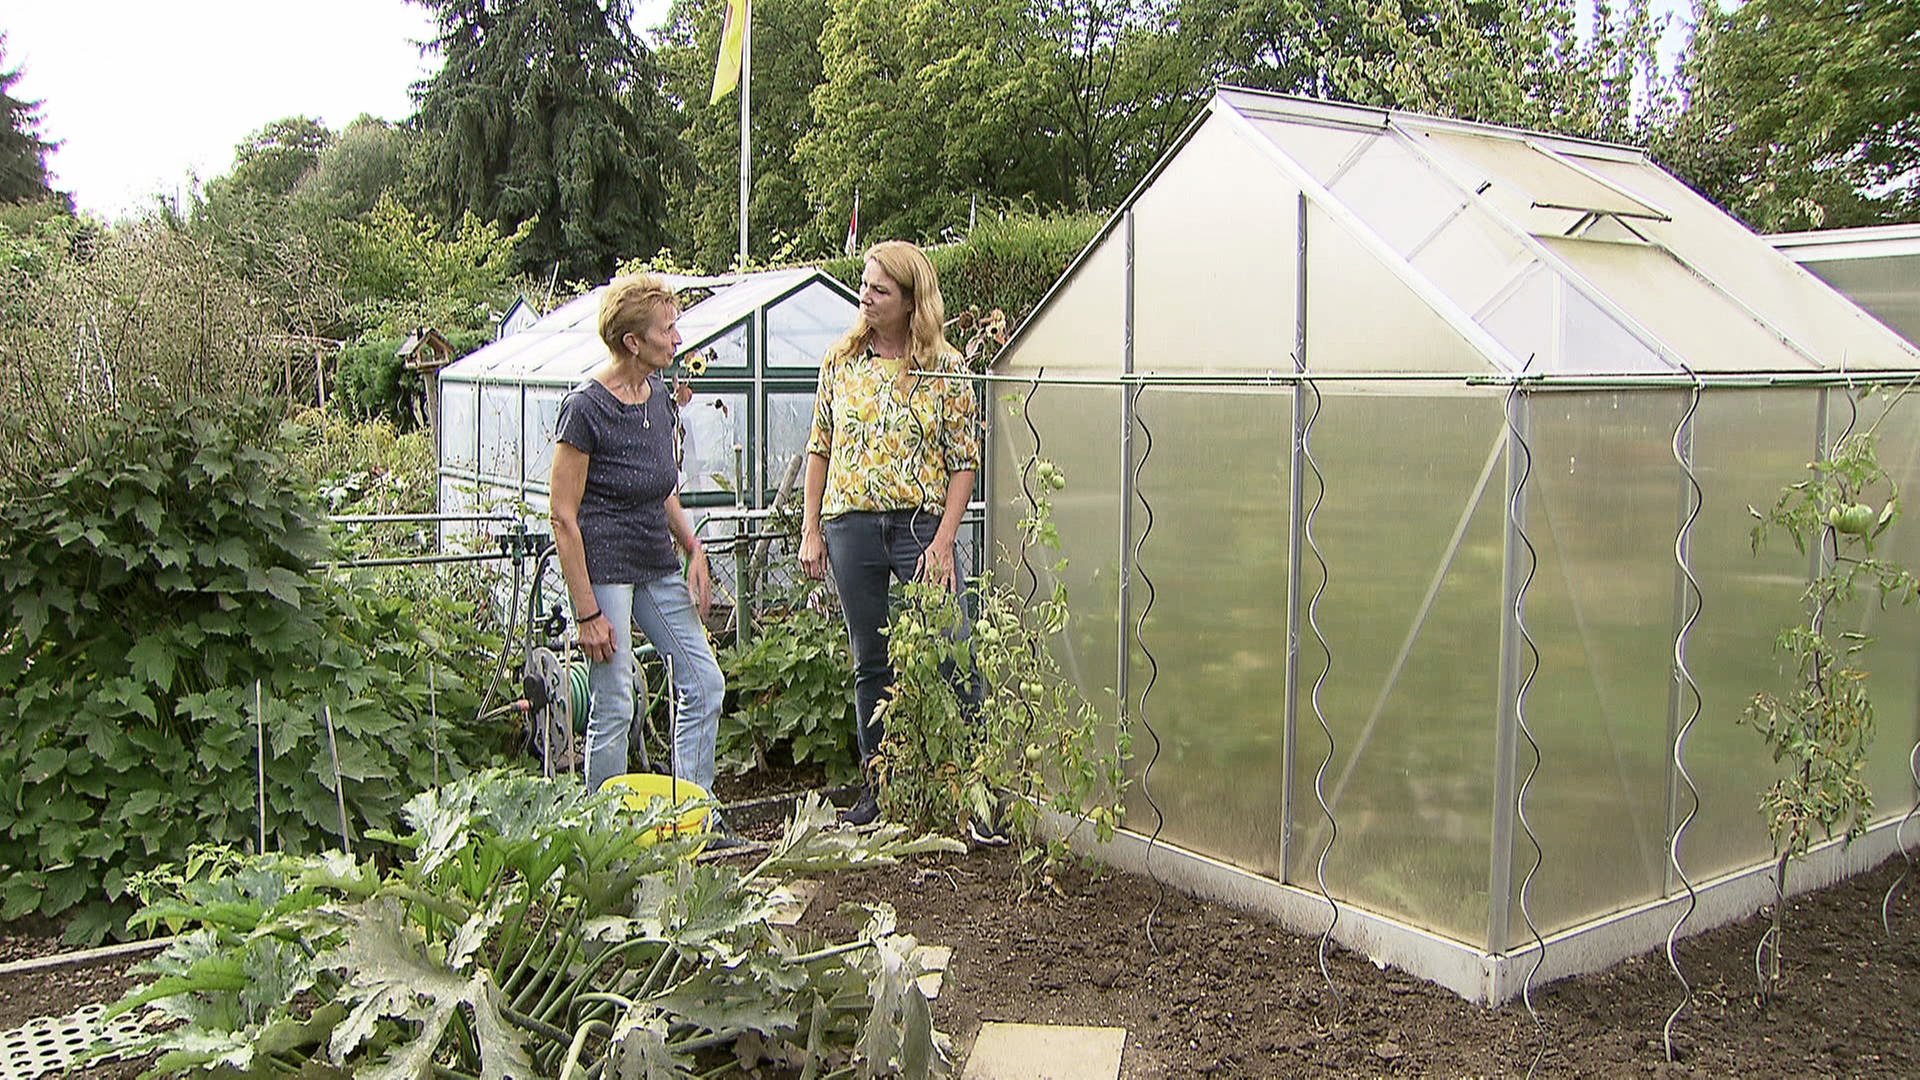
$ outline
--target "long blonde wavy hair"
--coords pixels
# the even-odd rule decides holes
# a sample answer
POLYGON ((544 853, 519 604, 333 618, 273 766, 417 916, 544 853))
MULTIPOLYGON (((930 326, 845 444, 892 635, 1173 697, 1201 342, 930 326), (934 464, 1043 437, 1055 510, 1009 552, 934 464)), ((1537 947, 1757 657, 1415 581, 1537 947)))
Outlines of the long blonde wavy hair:
MULTIPOLYGON (((877 243, 867 253, 866 260, 878 263, 884 273, 906 292, 912 302, 909 354, 913 366, 922 370, 937 370, 955 350, 944 336, 944 304, 934 267, 922 250, 909 242, 895 240, 877 243)), ((875 331, 863 313, 858 314, 850 330, 829 352, 829 360, 843 360, 860 354, 871 345, 875 331)))

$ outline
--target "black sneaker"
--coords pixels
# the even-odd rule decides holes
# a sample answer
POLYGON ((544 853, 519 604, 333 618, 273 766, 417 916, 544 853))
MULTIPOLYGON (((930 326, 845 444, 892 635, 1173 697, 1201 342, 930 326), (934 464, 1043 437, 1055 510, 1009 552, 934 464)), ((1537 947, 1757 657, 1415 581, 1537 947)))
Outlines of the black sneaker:
POLYGON ((969 822, 969 836, 975 845, 981 847, 998 847, 1007 846, 1010 842, 1010 837, 1002 828, 990 821, 975 819, 969 822))
POLYGON ((857 827, 869 825, 879 819, 879 809, 871 789, 863 789, 853 805, 839 812, 838 819, 842 824, 857 827))
POLYGON ((708 836, 705 848, 709 851, 716 851, 732 849, 747 845, 749 841, 737 835, 717 810, 712 812, 708 829, 708 836))

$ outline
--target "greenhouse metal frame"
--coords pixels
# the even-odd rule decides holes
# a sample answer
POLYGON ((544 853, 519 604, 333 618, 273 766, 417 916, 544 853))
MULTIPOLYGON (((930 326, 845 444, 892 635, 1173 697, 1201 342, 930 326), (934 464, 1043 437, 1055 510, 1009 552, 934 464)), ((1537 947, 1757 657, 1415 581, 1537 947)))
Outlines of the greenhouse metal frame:
MULTIPOLYGON (((1761 736, 1734 721, 1756 691, 1785 688, 1773 638, 1797 618, 1814 563, 1783 538, 1753 552, 1749 506, 1767 507, 1842 435, 1875 427, 1883 463, 1905 491, 1920 485, 1920 353, 1630 147, 1225 88, 1093 241, 995 363, 988 461, 988 541, 1005 554, 1017 548, 1025 468, 1046 457, 1072 477, 1054 503, 1074 612, 1058 658, 1097 708, 1132 725, 1136 762, 1126 832, 1102 854, 1200 893, 1251 905, 1483 1002, 1504 1002, 1535 982, 1592 970, 1772 903, 1772 851, 1758 797, 1775 771, 1761 736)), ((1878 802, 1865 837, 1821 846, 1793 871, 1796 891, 1864 869, 1920 837, 1901 828, 1919 790, 1911 759, 1920 727, 1920 614, 1866 609, 1880 730, 1868 771, 1878 802)), ((1904 519, 1884 538, 1897 561, 1920 566, 1920 527, 1904 519)))

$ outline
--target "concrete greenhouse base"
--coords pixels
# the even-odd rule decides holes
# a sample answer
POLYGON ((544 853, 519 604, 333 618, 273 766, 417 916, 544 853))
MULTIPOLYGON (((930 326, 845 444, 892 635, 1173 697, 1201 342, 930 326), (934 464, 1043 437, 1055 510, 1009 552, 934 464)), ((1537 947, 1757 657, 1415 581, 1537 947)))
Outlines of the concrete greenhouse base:
MULTIPOLYGON (((1444 987, 1474 1003, 1497 1006, 1520 996, 1541 948, 1531 943, 1507 953, 1488 953, 1392 918, 1340 902, 1333 940, 1383 966, 1391 966, 1444 987)), ((1074 848, 1119 869, 1147 876, 1194 896, 1266 915, 1297 933, 1317 935, 1325 932, 1330 914, 1327 900, 1311 889, 1284 884, 1214 859, 1121 829, 1109 843, 1098 843, 1083 829, 1074 834, 1074 848)), ((1545 937, 1545 954, 1531 980, 1536 987, 1561 978, 1604 970, 1628 958, 1662 949, 1676 921, 1685 913, 1690 899, 1684 893, 1630 908, 1545 937)), ((1865 872, 1897 854, 1897 819, 1874 826, 1852 844, 1837 840, 1819 845, 1789 870, 1789 896, 1815 890, 1865 872)), ((1771 863, 1695 883, 1694 908, 1680 933, 1687 937, 1743 919, 1774 901, 1773 867, 1771 863)), ((1905 830, 1908 850, 1920 848, 1919 825, 1905 830)), ((1055 817, 1048 824, 1064 835, 1072 820, 1055 817)))

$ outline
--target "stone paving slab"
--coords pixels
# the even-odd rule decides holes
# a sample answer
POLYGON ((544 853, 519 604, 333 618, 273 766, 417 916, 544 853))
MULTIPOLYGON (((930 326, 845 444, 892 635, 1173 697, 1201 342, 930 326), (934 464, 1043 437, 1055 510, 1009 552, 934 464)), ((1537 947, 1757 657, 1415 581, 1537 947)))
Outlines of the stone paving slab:
POLYGON ((982 1025, 962 1074, 962 1080, 1117 1080, 1127 1032, 1125 1028, 1067 1026, 989 1022, 982 1025))

